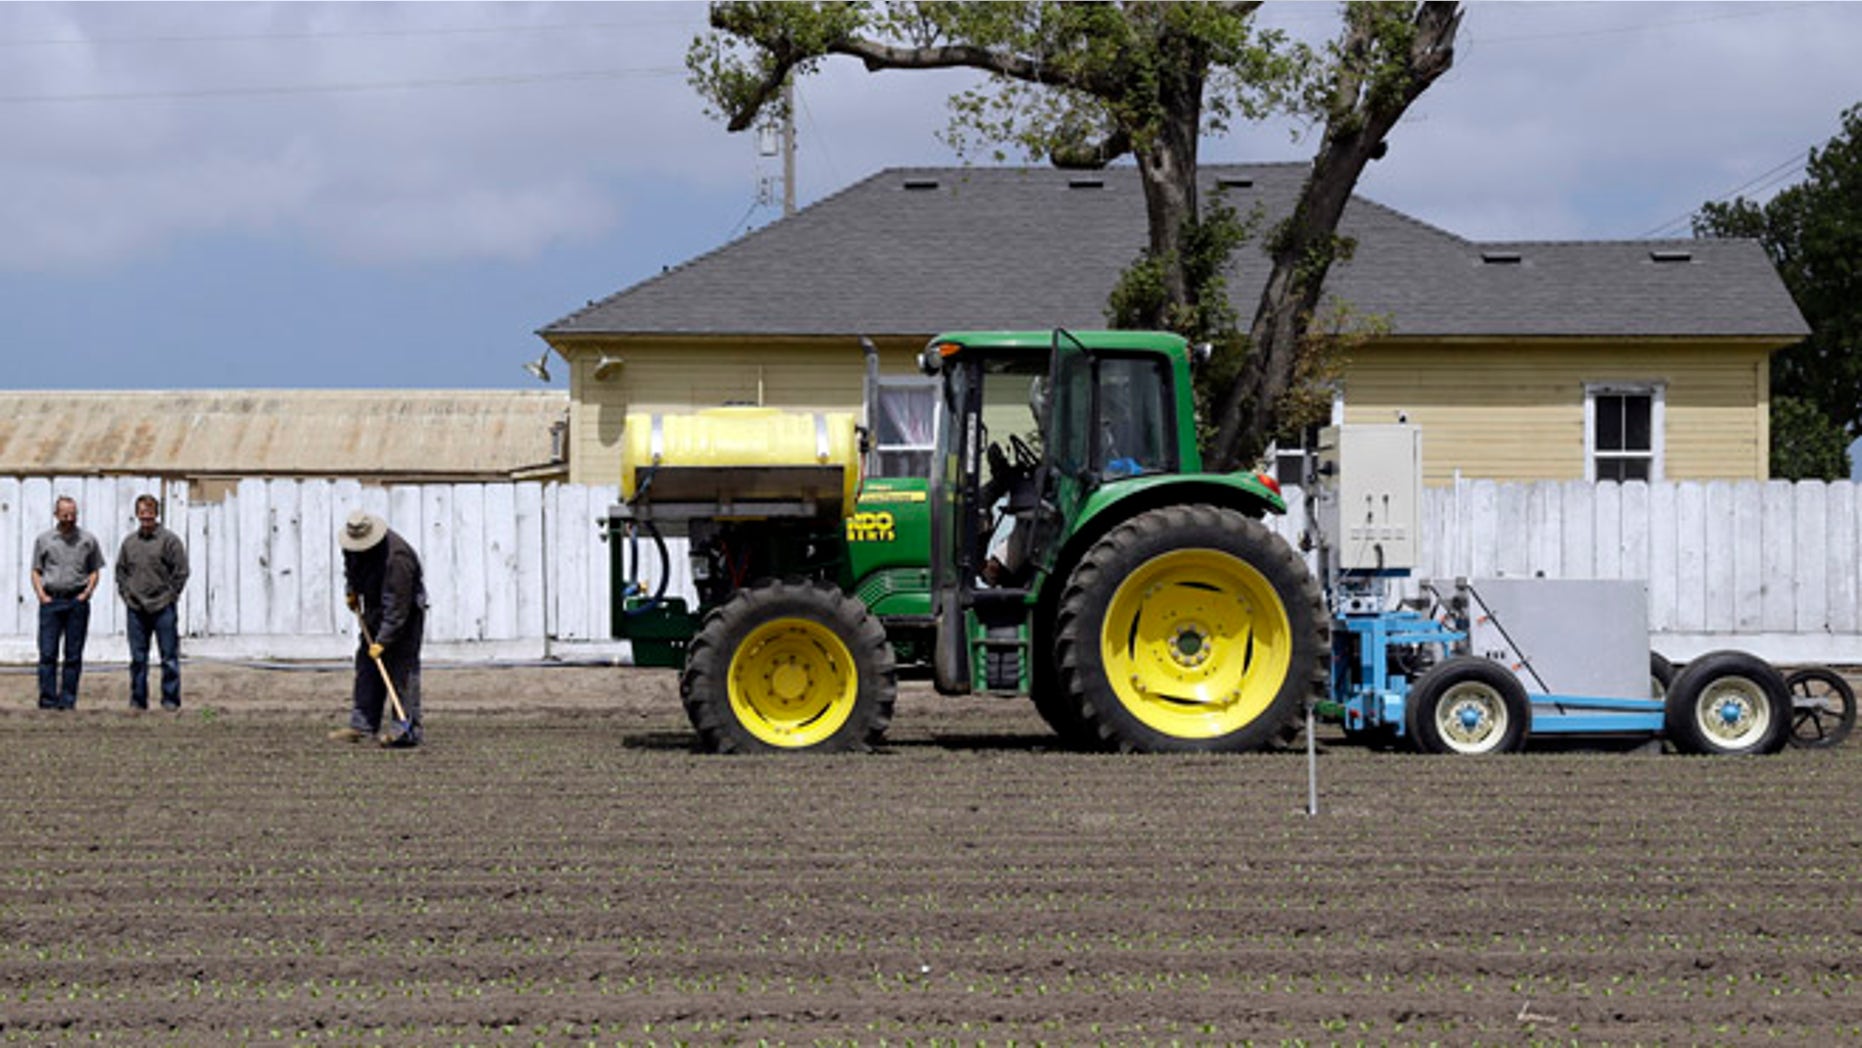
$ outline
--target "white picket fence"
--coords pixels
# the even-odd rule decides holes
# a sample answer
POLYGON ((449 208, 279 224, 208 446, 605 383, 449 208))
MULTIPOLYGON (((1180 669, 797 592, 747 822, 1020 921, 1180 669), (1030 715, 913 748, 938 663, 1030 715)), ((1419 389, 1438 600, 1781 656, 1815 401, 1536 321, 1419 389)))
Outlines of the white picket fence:
MULTIPOLYGON (((180 610, 186 652, 197 657, 342 658, 353 643, 335 534, 343 518, 357 506, 381 514, 421 552, 430 596, 429 651, 436 659, 625 658, 626 645, 610 640, 608 549, 598 524, 618 494, 612 487, 525 483, 366 487, 349 480, 245 480, 221 503, 192 503, 186 485, 146 478, 0 478, 0 662, 35 660, 37 606, 28 575, 32 543, 51 523, 54 496, 68 493, 80 503, 80 524, 97 535, 112 566, 122 537, 134 527, 133 500, 144 491, 163 499, 165 520, 188 544, 193 574, 180 610)), ((1648 582, 1652 644, 1676 660, 1718 647, 1740 647, 1782 662, 1862 663, 1862 489, 1850 482, 1568 483, 1510 484, 1479 481, 1425 490, 1422 577, 1485 576, 1640 579, 1648 582)), ((108 567, 93 605, 90 657, 104 662, 124 659, 123 614, 108 567)), ((682 543, 672 542, 669 592, 691 596, 682 543)), ((1282 536, 1296 537, 1304 521, 1299 492, 1287 491, 1294 512, 1271 523, 1282 536)), ((643 542, 649 569, 658 558, 643 542)))

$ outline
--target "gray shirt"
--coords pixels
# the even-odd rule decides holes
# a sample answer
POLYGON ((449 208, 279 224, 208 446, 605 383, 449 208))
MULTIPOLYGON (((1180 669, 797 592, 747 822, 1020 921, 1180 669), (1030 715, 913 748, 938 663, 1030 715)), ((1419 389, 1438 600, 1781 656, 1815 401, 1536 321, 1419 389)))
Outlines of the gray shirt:
POLYGON ((188 557, 182 541, 172 532, 158 524, 150 534, 145 535, 139 526, 124 538, 115 568, 115 580, 119 595, 130 609, 145 613, 157 613, 173 604, 179 597, 189 577, 188 557))
POLYGON ((32 566, 41 576, 41 584, 47 595, 56 598, 75 597, 85 589, 90 574, 101 569, 105 563, 97 539, 83 528, 74 528, 69 535, 54 528, 39 535, 35 542, 32 566))

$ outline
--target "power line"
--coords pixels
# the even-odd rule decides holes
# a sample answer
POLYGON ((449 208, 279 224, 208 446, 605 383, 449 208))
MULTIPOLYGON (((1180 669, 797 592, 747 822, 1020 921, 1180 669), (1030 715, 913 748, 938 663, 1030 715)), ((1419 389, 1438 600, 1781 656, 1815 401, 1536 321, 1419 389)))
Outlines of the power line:
POLYGON ((626 30, 651 26, 694 25, 692 18, 659 18, 612 22, 563 23, 554 24, 317 31, 262 33, 188 34, 0 39, 0 48, 81 45, 125 45, 191 43, 212 43, 385 38, 413 38, 469 35, 626 30))
POLYGON ((635 69, 595 70, 529 74, 494 75, 397 81, 255 86, 251 87, 184 89, 152 91, 96 92, 57 95, 0 95, 0 104, 17 105, 56 103, 108 102, 300 95, 466 87, 484 87, 684 75, 686 70, 681 67, 647 67, 635 69))
MULTIPOLYGON (((1723 203, 1749 192, 1756 196, 1802 172, 1807 166, 1810 150, 1806 149, 1733 189, 1713 198, 1710 202, 1723 203)), ((1656 238, 1686 229, 1701 209, 1696 208, 1663 223, 1642 234, 1639 239, 1656 238)))

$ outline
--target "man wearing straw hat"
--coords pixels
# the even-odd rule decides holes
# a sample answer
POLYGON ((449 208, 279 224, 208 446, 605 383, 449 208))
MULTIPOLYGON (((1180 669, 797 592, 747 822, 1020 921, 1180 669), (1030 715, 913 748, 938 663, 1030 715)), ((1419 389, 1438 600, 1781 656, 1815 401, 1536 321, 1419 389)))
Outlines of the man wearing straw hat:
POLYGON ((421 563, 414 549, 380 517, 359 509, 349 515, 337 538, 343 552, 347 605, 361 620, 350 724, 329 734, 332 739, 351 742, 379 737, 384 746, 413 747, 421 742, 420 689, 420 656, 427 603, 421 563), (403 723, 384 725, 384 709, 389 697, 384 675, 390 679, 407 718, 403 723))

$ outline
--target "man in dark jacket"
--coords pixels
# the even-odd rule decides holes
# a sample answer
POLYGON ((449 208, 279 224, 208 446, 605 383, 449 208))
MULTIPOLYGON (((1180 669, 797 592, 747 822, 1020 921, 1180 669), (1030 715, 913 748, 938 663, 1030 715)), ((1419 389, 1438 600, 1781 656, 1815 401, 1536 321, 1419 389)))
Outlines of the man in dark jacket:
POLYGON ((380 735, 383 745, 410 747, 419 744, 422 736, 420 706, 420 656, 427 603, 421 563, 413 548, 381 518, 360 510, 351 513, 338 535, 344 561, 348 608, 359 611, 366 629, 365 638, 359 638, 350 724, 331 733, 330 738, 350 742, 380 735), (385 665, 408 719, 405 732, 382 732, 387 692, 376 659, 385 665))
POLYGON ((134 501, 138 528, 124 538, 115 567, 115 580, 118 593, 126 605, 126 633, 130 656, 130 704, 133 709, 147 710, 149 697, 148 678, 150 639, 153 633, 160 656, 162 709, 173 711, 181 706, 177 602, 189 578, 189 558, 180 538, 158 523, 159 505, 153 495, 143 494, 134 501))

